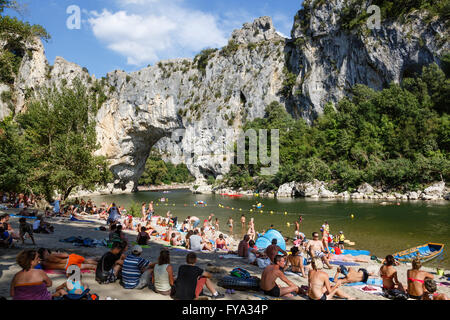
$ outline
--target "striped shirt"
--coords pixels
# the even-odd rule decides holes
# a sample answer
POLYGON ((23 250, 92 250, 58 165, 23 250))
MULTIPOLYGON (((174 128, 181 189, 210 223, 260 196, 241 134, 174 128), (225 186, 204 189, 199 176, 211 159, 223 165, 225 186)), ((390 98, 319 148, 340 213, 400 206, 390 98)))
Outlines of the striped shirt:
POLYGON ((148 266, 150 263, 150 261, 132 254, 129 254, 124 261, 122 269, 122 279, 124 286, 124 288, 128 289, 132 289, 136 287, 139 283, 140 278, 142 274, 141 269, 148 266))

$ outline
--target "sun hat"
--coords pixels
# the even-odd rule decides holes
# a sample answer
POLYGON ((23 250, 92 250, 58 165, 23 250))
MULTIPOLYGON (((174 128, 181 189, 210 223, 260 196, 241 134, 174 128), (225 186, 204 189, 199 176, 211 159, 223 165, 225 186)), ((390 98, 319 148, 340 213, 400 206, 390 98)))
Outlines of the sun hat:
POLYGON ((143 250, 141 246, 137 245, 136 245, 132 248, 132 252, 135 253, 142 253, 143 250))

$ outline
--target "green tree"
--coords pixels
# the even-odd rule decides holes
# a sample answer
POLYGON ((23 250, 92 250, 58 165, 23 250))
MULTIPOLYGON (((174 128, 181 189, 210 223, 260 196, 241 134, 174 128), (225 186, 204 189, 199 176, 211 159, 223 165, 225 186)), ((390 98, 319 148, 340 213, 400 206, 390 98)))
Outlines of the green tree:
POLYGON ((95 108, 86 88, 82 85, 80 81, 76 79, 73 90, 66 87, 59 89, 54 87, 42 93, 40 97, 28 104, 26 113, 17 116, 17 121, 24 131, 25 151, 33 158, 34 166, 31 173, 33 187, 46 195, 50 200, 53 190, 60 192, 66 199, 74 188, 79 186, 86 189, 93 190, 97 184, 105 184, 111 181, 112 174, 108 167, 107 161, 104 157, 94 156, 94 152, 100 148, 96 141, 95 120, 95 108))

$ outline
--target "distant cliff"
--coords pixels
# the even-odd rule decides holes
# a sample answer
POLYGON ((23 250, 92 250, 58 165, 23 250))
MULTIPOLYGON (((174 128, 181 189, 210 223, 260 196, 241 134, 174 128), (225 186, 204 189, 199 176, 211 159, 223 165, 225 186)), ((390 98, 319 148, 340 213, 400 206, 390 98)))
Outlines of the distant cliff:
MULTIPOLYGON (((380 30, 371 30, 363 25, 353 29, 343 24, 345 8, 351 5, 352 1, 330 0, 326 1, 305 1, 304 8, 296 15, 290 40, 283 38, 275 30, 270 17, 262 17, 234 31, 227 46, 219 50, 205 50, 194 59, 179 59, 164 61, 130 74, 116 70, 100 80, 90 75, 86 69, 58 57, 52 67, 48 64, 41 42, 30 46, 29 54, 24 56, 13 88, 14 104, 16 114, 24 110, 26 99, 33 91, 51 84, 70 85, 75 78, 81 78, 86 86, 97 94, 101 106, 97 115, 97 135, 101 148, 97 153, 108 157, 116 181, 107 187, 110 192, 135 190, 151 148, 155 147, 174 163, 184 162, 200 183, 210 176, 219 177, 228 172, 233 157, 218 157, 198 156, 198 152, 219 149, 224 143, 218 139, 228 129, 238 129, 245 121, 264 116, 264 108, 273 101, 283 104, 292 115, 305 118, 310 122, 321 112, 328 101, 336 102, 346 95, 354 84, 361 83, 380 90, 391 82, 400 82, 404 76, 423 65, 435 62, 440 64, 440 55, 450 48, 448 41, 449 34, 444 21, 437 18, 425 19, 425 12, 413 11, 401 22, 382 18, 380 30), (175 142, 170 140, 171 134, 178 129, 184 130, 184 136, 175 142)), ((9 114, 8 103, 0 100, 0 119, 9 114)), ((11 87, 0 84, 0 93, 10 91, 11 87)), ((361 6, 364 10, 370 3, 361 6)))

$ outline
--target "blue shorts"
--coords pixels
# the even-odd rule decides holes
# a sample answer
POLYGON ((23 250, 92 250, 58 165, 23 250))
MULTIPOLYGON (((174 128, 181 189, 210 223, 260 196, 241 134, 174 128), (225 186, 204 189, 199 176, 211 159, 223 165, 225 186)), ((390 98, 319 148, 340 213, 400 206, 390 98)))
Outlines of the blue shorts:
POLYGON ((200 224, 200 220, 196 220, 193 225, 194 229, 195 228, 200 224))

